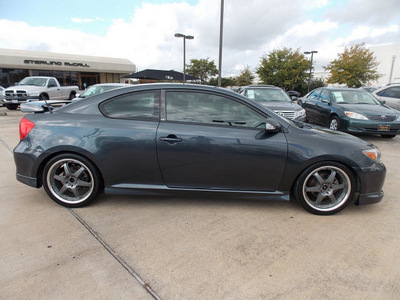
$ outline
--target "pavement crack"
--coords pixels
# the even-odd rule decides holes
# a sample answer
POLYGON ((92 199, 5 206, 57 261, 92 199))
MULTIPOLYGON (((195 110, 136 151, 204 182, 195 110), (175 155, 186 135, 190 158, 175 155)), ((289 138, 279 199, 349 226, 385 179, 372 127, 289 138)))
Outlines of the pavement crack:
POLYGON ((156 294, 148 283, 144 282, 142 278, 129 266, 127 262, 122 259, 112 248, 112 247, 107 244, 78 214, 73 210, 73 209, 69 208, 68 209, 73 216, 91 233, 93 237, 97 239, 100 243, 118 262, 128 271, 131 276, 135 278, 138 282, 153 298, 157 300, 161 300, 161 298, 156 294))
POLYGON ((0 137, 0 142, 12 155, 13 151, 12 148, 2 139, 0 137))

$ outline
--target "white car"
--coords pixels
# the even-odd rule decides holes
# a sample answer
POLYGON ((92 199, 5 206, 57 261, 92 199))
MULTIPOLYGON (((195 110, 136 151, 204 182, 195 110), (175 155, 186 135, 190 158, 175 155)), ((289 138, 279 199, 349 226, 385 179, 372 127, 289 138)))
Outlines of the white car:
POLYGON ((4 106, 3 100, 4 94, 3 96, 4 90, 4 89, 1 85, 0 87, 0 105, 3 106, 4 106))
POLYGON ((373 95, 381 101, 385 101, 385 104, 389 106, 398 110, 400 110, 400 84, 391 84, 380 88, 372 92, 373 95))

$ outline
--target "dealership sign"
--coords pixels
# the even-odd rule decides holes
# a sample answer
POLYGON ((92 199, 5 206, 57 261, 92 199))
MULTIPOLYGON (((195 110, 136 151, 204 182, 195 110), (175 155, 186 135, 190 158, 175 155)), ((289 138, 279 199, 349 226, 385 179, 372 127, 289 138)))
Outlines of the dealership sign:
POLYGON ((23 61, 26 64, 45 65, 49 65, 60 66, 65 65, 63 66, 76 67, 90 67, 89 65, 85 63, 67 62, 54 61, 36 60, 31 60, 27 59, 23 61))

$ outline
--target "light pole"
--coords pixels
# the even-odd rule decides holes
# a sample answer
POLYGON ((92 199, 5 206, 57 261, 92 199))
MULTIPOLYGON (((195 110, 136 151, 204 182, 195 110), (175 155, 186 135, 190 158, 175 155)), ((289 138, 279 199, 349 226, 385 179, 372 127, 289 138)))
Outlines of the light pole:
POLYGON ((310 54, 311 54, 310 65, 310 69, 308 83, 308 93, 310 90, 310 85, 311 81, 312 69, 313 59, 313 55, 314 53, 318 53, 319 52, 314 50, 312 51, 307 51, 303 53, 307 55, 310 54))
POLYGON ((176 33, 175 36, 176 37, 181 38, 182 36, 183 40, 183 85, 185 82, 185 67, 186 49, 186 39, 194 39, 194 37, 190 35, 185 35, 180 33, 176 33))
POLYGON ((224 5, 224 0, 221 0, 220 22, 220 29, 219 48, 219 64, 218 71, 219 69, 218 80, 218 86, 221 87, 222 69, 222 52, 223 34, 223 23, 224 5))

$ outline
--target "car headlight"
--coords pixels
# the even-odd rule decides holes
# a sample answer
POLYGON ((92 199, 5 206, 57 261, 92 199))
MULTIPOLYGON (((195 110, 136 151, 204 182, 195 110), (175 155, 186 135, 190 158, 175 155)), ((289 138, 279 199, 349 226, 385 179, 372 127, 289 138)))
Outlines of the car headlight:
POLYGON ((38 96, 39 94, 39 92, 37 91, 28 91, 28 95, 31 96, 38 96))
POLYGON ((345 113, 348 117, 353 119, 368 120, 368 118, 361 114, 353 112, 347 111, 345 111, 345 113))
POLYGON ((298 111, 295 111, 293 119, 295 119, 304 115, 305 115, 305 109, 302 109, 298 111))
POLYGON ((400 121, 400 115, 396 120, 396 121, 400 121))
POLYGON ((381 162, 381 154, 380 150, 376 148, 371 148, 373 149, 370 149, 362 151, 364 155, 368 156, 370 158, 376 162, 379 163, 381 162))

